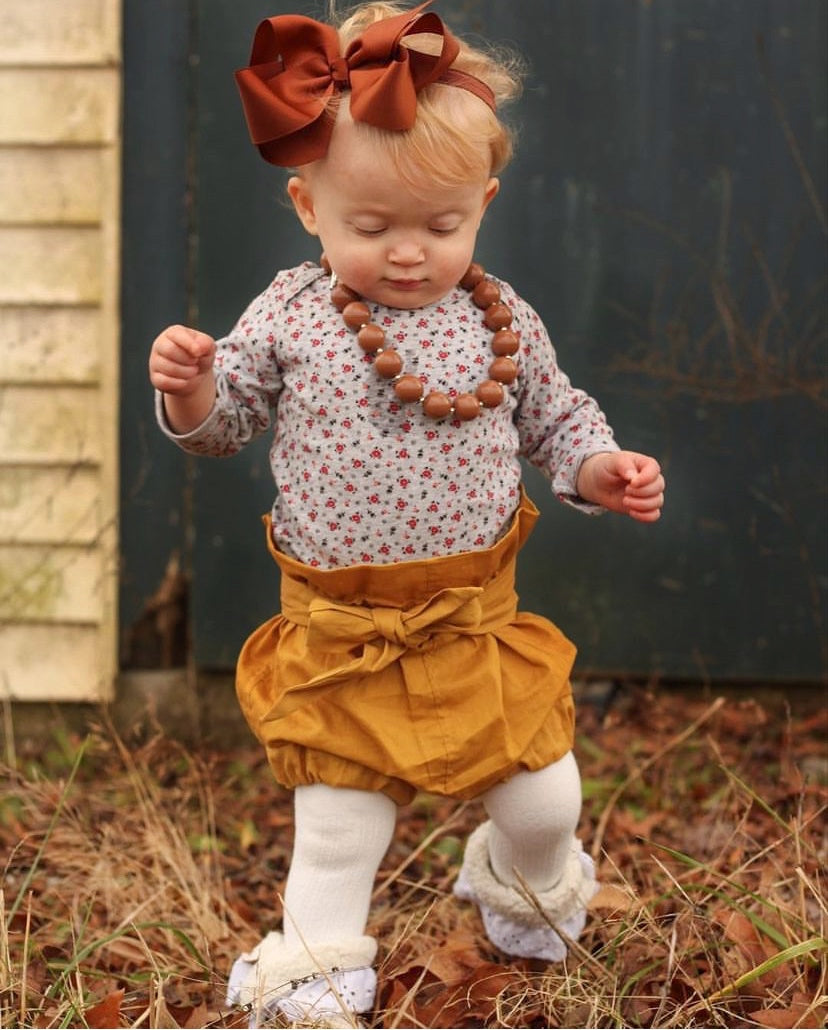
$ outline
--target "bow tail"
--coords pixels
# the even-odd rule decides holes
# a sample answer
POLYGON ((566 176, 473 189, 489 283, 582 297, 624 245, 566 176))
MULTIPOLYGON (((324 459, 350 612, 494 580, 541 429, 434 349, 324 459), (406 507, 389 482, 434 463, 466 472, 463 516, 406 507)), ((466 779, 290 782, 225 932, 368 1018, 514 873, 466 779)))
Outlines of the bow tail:
MULTIPOLYGON (((292 699, 291 707, 297 707, 312 700, 314 696, 321 695, 330 688, 344 682, 352 682, 362 677, 379 672, 393 664, 406 649, 404 646, 384 639, 378 639, 364 643, 360 652, 357 656, 318 673, 304 682, 292 685, 285 700, 292 699)), ((280 714, 284 714, 283 703, 279 705, 280 714)))

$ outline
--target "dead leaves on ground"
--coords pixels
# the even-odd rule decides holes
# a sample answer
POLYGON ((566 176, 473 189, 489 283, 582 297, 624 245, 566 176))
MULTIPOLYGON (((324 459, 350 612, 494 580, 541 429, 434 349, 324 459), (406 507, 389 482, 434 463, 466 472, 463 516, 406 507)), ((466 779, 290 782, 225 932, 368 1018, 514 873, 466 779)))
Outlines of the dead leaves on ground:
MULTIPOLYGON (((795 717, 781 707, 731 700, 715 708, 693 695, 632 691, 606 714, 588 705, 580 710, 578 752, 586 791, 582 833, 587 849, 600 838, 599 873, 604 885, 592 904, 586 931, 564 965, 509 959, 490 947, 475 909, 450 897, 464 838, 483 816, 478 806, 423 796, 401 814, 396 835, 379 875, 369 931, 380 939, 378 1004, 370 1024, 379 1027, 818 1027, 828 1016, 825 937, 826 793, 826 712, 816 706, 795 717)), ((292 843, 290 796, 275 788, 259 752, 188 754, 163 737, 128 747, 98 736, 68 788, 66 775, 7 771, 0 801, 0 853, 8 855, 2 871, 6 913, 0 912, 0 1026, 213 1027, 245 1026, 247 1016, 223 1009, 224 979, 236 955, 279 921, 275 898, 284 885, 292 843)))

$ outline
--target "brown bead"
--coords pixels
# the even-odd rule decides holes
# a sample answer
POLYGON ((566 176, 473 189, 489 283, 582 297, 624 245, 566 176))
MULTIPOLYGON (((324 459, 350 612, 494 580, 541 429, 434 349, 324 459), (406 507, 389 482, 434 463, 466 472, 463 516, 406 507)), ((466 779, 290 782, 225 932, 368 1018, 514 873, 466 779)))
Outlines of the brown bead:
POLYGON ((502 303, 494 303, 484 312, 484 321, 487 326, 494 331, 508 327, 512 321, 512 314, 508 306, 502 303))
POLYGON ((479 263, 472 262, 458 284, 465 290, 470 291, 485 277, 485 271, 479 263))
POLYGON ((346 304, 342 312, 344 320, 347 326, 353 330, 357 330, 368 323, 370 319, 370 310, 364 302, 357 300, 346 304))
POLYGON ((325 253, 322 253, 320 257, 319 262, 320 267, 324 270, 326 274, 331 275, 332 269, 330 263, 325 253))
POLYGON ((331 299, 337 309, 342 312, 349 303, 359 300, 359 295, 354 291, 342 283, 338 283, 331 289, 331 299))
POLYGON ((358 343, 364 352, 369 353, 375 353, 382 348, 385 342, 385 333, 380 327, 372 323, 361 326, 357 334, 358 343))
POLYGON ((484 407, 491 408, 497 407, 502 403, 504 396, 503 388, 500 383, 490 379, 480 383, 475 394, 484 407))
POLYGON ((498 331, 494 336, 491 345, 491 349, 496 356, 513 356, 519 349, 519 338, 517 334, 508 328, 498 331))
POLYGON ((382 378, 391 379, 395 377, 401 373, 403 369, 403 360, 399 352, 392 348, 389 348, 378 353, 374 363, 376 371, 382 378))
POLYGON ((496 283, 488 279, 483 279, 477 285, 472 292, 472 300, 480 308, 485 309, 500 301, 501 294, 500 289, 496 283))
POLYGON ((407 374, 400 377, 394 386, 394 392, 400 400, 407 403, 419 401, 423 395, 423 384, 417 377, 411 374, 407 374))
POLYGON ((480 413, 481 404, 479 400, 475 395, 468 393, 464 393, 455 397, 453 406, 455 415, 463 421, 468 421, 477 417, 480 413))
POLYGON ((517 375, 517 368, 514 361, 509 357, 503 356, 495 358, 489 367, 489 373, 492 379, 504 384, 511 384, 515 379, 517 375))
POLYGON ((444 418, 451 413, 452 405, 450 398, 446 394, 436 391, 432 391, 427 395, 423 401, 423 411, 429 417, 436 419, 444 418))
MULTIPOLYGON (((346 325, 356 333, 359 346, 365 353, 373 354, 376 374, 387 380, 393 380, 393 389, 397 399, 405 403, 421 402, 424 414, 433 419, 443 419, 452 414, 463 422, 477 418, 483 408, 495 408, 504 401, 504 386, 516 381, 518 370, 513 357, 520 349, 519 333, 509 329, 513 319, 511 310, 501 299, 500 289, 495 281, 486 279, 484 267, 472 262, 460 282, 460 286, 471 293, 473 302, 483 311, 483 322, 493 333, 491 344, 494 359, 489 367, 489 379, 479 384, 475 392, 458 394, 453 401, 448 394, 438 391, 425 392, 424 384, 416 375, 403 374, 404 364, 402 356, 393 346, 386 346, 386 333, 380 326, 370 322, 371 310, 356 293, 344 284, 338 283, 331 290, 332 301, 341 312, 346 325)), ((330 264, 324 254, 320 258, 320 264, 326 272, 330 272, 330 264)))

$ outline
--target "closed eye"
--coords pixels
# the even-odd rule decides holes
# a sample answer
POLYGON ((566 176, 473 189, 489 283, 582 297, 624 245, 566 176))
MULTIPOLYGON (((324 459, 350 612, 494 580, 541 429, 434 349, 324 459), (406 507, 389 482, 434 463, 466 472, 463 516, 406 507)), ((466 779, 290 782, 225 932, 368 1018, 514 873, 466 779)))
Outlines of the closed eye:
POLYGON ((367 237, 373 237, 381 235, 386 231, 386 227, 368 227, 354 226, 354 229, 359 235, 367 237))

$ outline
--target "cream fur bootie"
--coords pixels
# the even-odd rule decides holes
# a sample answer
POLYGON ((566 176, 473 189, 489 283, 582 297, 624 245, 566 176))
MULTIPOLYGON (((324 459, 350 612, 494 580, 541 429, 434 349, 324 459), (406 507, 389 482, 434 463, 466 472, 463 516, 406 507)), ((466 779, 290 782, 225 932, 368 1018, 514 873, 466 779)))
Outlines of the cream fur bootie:
POLYGON ((537 958, 549 961, 560 961, 566 957, 568 947, 549 923, 556 925, 570 938, 577 939, 583 930, 586 920, 586 906, 598 889, 591 857, 584 853, 580 841, 574 837, 562 876, 554 886, 535 895, 547 919, 514 887, 505 885, 493 875, 489 859, 488 841, 490 822, 485 822, 472 833, 467 844, 461 869, 453 893, 460 899, 474 902, 478 905, 488 937, 499 950, 516 957, 537 958))
POLYGON ((357 1027, 356 1015, 373 1008, 376 991, 376 972, 371 968, 378 946, 373 938, 364 936, 339 943, 328 942, 306 948, 286 946, 282 933, 270 932, 251 952, 243 954, 232 966, 225 1003, 247 1007, 250 1013, 249 1027, 256 1028, 278 1015, 292 1022, 321 1027, 357 1027))

